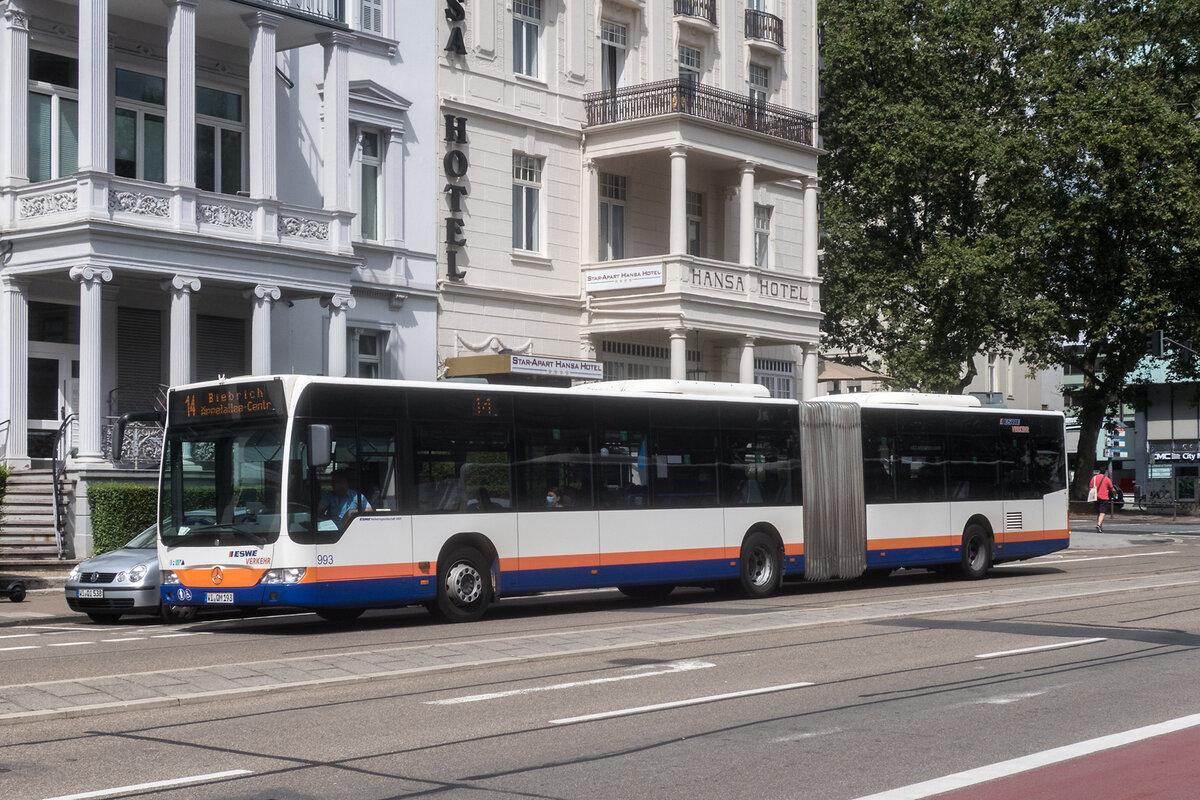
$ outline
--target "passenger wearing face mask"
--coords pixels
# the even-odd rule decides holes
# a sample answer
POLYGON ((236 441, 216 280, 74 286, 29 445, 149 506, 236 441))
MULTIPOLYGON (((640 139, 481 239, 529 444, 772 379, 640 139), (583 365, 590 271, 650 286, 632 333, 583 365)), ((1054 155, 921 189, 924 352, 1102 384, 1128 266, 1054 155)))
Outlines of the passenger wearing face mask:
POLYGON ((557 487, 553 487, 547 491, 546 500, 546 508, 560 508, 564 507, 561 490, 557 487))

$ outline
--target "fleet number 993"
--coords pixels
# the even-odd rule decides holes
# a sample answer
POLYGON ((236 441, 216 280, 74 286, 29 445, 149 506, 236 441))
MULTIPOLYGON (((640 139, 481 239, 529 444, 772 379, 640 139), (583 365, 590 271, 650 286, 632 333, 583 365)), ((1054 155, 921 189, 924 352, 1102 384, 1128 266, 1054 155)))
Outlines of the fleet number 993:
POLYGON ((334 564, 334 556, 331 554, 317 554, 317 566, 330 566, 334 564))

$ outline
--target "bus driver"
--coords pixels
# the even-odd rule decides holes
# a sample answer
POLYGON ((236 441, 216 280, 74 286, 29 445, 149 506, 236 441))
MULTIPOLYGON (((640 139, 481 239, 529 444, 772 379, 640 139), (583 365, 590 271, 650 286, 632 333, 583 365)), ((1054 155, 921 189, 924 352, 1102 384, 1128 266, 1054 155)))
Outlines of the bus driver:
POLYGON ((318 513, 323 516, 327 515, 334 520, 340 523, 348 523, 351 517, 362 511, 372 511, 372 507, 366 497, 350 489, 347 471, 343 469, 336 469, 331 473, 332 485, 332 491, 323 496, 318 507, 318 513))

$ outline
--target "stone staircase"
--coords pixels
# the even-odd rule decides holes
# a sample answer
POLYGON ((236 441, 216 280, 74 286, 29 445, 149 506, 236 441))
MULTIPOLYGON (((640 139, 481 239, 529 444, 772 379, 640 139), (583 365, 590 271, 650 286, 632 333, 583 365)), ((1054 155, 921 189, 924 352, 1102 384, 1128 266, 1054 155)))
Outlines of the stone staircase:
MULTIPOLYGON (((0 570, 13 566, 29 566, 51 563, 60 564, 55 527, 53 483, 53 473, 50 469, 13 470, 9 475, 3 505, 0 509, 0 570)), ((60 494, 60 511, 65 511, 68 499, 60 494)))

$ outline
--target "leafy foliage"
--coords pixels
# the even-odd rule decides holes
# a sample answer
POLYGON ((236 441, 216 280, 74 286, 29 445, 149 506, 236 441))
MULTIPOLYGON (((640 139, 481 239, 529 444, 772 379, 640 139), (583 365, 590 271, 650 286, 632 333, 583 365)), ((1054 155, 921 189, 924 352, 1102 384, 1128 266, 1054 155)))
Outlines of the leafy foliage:
POLYGON ((136 535, 157 521, 157 486, 123 483, 95 483, 88 486, 88 504, 91 512, 94 554, 120 549, 136 535))
POLYGON ((2 514, 7 481, 10 471, 6 466, 0 464, 0 514, 2 514))
POLYGON ((899 384, 929 390, 960 391, 973 376, 971 360, 979 352, 1018 353, 1029 367, 1065 366, 1084 378, 1078 397, 1081 433, 1075 495, 1083 494, 1105 410, 1118 401, 1144 354, 1146 331, 1161 327, 1177 341, 1200 341, 1200 130, 1195 98, 1200 95, 1200 14, 1193 0, 1002 0, 996 3, 827 0, 822 4, 825 26, 825 162, 827 334, 834 345, 876 353, 899 384))

